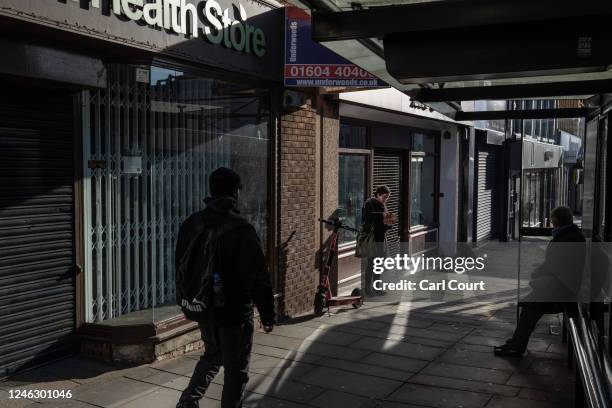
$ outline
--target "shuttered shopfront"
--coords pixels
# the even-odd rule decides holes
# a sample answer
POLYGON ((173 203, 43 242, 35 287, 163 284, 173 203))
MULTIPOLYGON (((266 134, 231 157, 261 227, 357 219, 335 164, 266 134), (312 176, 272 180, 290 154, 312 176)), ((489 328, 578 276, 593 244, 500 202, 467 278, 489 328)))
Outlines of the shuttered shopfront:
POLYGON ((73 105, 71 96, 50 91, 21 88, 18 92, 5 90, 0 95, 0 204, 0 350, 0 379, 22 368, 54 358, 71 351, 74 346, 75 313, 73 199, 73 105))
POLYGON ((499 161, 503 158, 498 148, 482 147, 477 154, 476 195, 475 199, 477 208, 475 223, 476 241, 490 239, 496 237, 498 225, 499 206, 499 189, 497 185, 499 161))
POLYGON ((400 153, 393 153, 389 152, 375 151, 373 159, 373 187, 376 188, 385 184, 391 190, 391 194, 386 204, 388 211, 399 215, 401 221, 396 223, 388 230, 386 235, 388 256, 393 256, 400 252, 400 245, 401 237, 400 228, 402 216, 400 206, 400 201, 402 198, 402 157, 400 153))

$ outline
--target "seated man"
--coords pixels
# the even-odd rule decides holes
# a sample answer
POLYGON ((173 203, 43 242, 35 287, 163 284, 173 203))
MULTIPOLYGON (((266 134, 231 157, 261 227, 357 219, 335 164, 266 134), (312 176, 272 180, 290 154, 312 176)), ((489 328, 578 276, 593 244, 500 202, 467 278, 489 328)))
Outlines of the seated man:
POLYGON ((546 250, 545 260, 532 274, 530 284, 532 291, 523 302, 519 303, 521 310, 518 324, 512 337, 503 345, 494 348, 494 353, 499 356, 522 357, 527 347, 530 336, 539 320, 543 314, 562 312, 565 306, 572 310, 576 301, 581 282, 586 252, 585 238, 579 227, 573 223, 573 217, 570 209, 566 207, 557 207, 551 213, 551 220, 554 228, 552 233, 553 238, 546 250))

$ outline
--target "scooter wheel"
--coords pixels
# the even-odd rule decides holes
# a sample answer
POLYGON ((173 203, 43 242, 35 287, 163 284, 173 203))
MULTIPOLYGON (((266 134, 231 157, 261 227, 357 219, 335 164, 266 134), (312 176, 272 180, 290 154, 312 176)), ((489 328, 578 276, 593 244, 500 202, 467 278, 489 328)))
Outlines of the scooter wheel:
POLYGON ((356 309, 360 308, 363 304, 363 297, 362 292, 360 288, 356 288, 352 290, 351 295, 352 296, 359 296, 359 300, 358 300, 353 303, 352 304, 353 308, 356 309))
POLYGON ((314 313, 316 316, 320 316, 324 313, 324 309, 326 305, 325 293, 319 292, 317 292, 314 302, 314 313))

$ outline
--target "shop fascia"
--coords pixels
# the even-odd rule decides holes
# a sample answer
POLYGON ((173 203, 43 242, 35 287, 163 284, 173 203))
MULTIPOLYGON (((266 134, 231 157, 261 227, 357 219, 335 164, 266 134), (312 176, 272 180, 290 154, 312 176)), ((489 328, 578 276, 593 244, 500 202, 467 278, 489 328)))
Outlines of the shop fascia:
MULTIPOLYGON (((235 19, 230 17, 229 7, 224 9, 216 0, 206 0, 201 14, 199 5, 182 0, 156 0, 152 1, 138 0, 106 0, 111 3, 113 13, 137 22, 143 22, 149 26, 167 30, 195 38, 199 37, 202 30, 207 40, 214 44, 222 45, 230 49, 249 54, 253 52, 258 58, 264 56, 266 51, 266 40, 263 30, 248 23, 246 11, 242 4, 238 3, 239 16, 235 19)), ((91 0, 90 5, 94 8, 100 8, 100 3, 105 0, 91 0)), ((78 2, 81 0, 72 0, 78 2)))

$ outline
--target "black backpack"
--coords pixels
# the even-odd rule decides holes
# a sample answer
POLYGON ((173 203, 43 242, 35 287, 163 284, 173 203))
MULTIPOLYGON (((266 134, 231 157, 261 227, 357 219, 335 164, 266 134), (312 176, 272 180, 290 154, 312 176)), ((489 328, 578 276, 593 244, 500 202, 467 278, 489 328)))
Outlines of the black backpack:
POLYGON ((250 227, 249 223, 243 218, 236 214, 230 213, 221 219, 207 220, 203 216, 200 230, 196 236, 190 243, 179 262, 176 272, 177 303, 181 308, 185 316, 191 321, 202 321, 209 317, 214 305, 214 280, 213 275, 215 270, 220 264, 217 258, 218 242, 221 237, 230 232, 243 227, 250 227))

